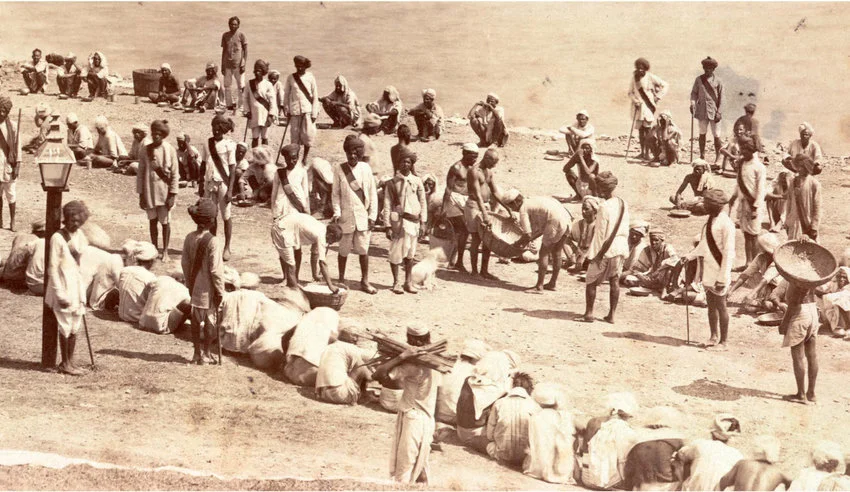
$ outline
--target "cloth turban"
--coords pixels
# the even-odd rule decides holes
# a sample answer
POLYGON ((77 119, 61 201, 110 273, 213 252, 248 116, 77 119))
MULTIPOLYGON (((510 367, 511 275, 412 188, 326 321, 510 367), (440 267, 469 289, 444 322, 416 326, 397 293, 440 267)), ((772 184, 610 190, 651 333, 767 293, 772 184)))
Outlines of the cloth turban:
POLYGON ((505 192, 504 192, 501 198, 505 203, 510 203, 514 202, 517 198, 521 196, 521 194, 519 190, 515 188, 512 188, 505 192))
POLYGON ((533 399, 542 407, 558 407, 561 394, 560 388, 555 383, 540 383, 534 387, 532 394, 533 399))
POLYGON ((137 261, 153 261, 156 257, 158 253, 156 246, 149 242, 139 242, 136 246, 133 256, 137 261))
POLYGON ((489 346, 483 341, 476 339, 466 339, 461 351, 461 355, 469 358, 477 362, 486 353, 490 350, 489 346))
POLYGON ((775 436, 759 435, 754 440, 755 449, 754 456, 755 459, 765 461, 769 463, 775 463, 779 461, 780 455, 780 441, 775 436))
POLYGON ((178 141, 186 141, 187 139, 187 137, 185 133, 181 132, 177 134, 176 139, 178 141))
MULTIPOLYGON (((66 123, 69 124, 78 123, 78 118, 76 114, 74 113, 68 113, 66 116, 66 123)), ((0 100, 0 104, 2 104, 2 100, 0 100)))
POLYGON ((710 69, 717 68, 718 64, 718 62, 714 59, 712 57, 708 56, 706 59, 702 60, 701 64, 704 69, 710 69))
POLYGON ((407 159, 410 159, 413 165, 417 161, 418 157, 414 152, 407 147, 400 148, 399 157, 399 163, 407 159))
POLYGON ((46 229, 45 219, 37 219, 31 223, 31 227, 32 233, 44 233, 46 229))
POLYGON ((477 144, 473 143, 465 143, 462 147, 462 153, 473 153, 477 155, 479 152, 479 148, 477 144))
POLYGON ((261 166, 265 166, 271 162, 271 152, 267 146, 260 146, 252 149, 252 154, 251 163, 255 165, 261 166))
POLYGON ((148 130, 148 126, 143 123, 136 123, 132 128, 133 133, 134 132, 141 132, 147 134, 148 130))
POLYGON ((667 122, 672 121, 672 114, 670 110, 664 110, 660 112, 659 117, 662 118, 666 119, 669 121, 667 122))
POLYGON ((343 146, 345 152, 353 151, 358 149, 362 151, 365 147, 363 141, 356 135, 351 134, 345 137, 343 146))
POLYGON ((44 102, 39 102, 36 108, 36 115, 45 117, 49 115, 52 111, 51 107, 46 103, 44 102))
POLYGON ((576 117, 580 116, 580 115, 585 117, 589 119, 589 114, 587 110, 580 110, 576 115, 576 117))
POLYGON ((725 442, 734 434, 741 434, 741 428, 739 420, 731 414, 722 413, 717 415, 715 418, 711 432, 715 439, 725 442))
POLYGON ((815 166, 814 161, 810 157, 803 154, 798 154, 793 161, 793 166, 795 171, 799 172, 804 168, 808 174, 812 174, 815 166))
POLYGON ((218 211, 217 205, 211 199, 203 198, 198 200, 195 204, 188 207, 188 212, 190 216, 196 224, 203 225, 212 223, 216 218, 218 211))
POLYGON ((300 152, 300 146, 296 144, 288 144, 281 148, 280 155, 289 156, 293 160, 297 160, 300 152))
POLYGON ((721 207, 729 202, 729 198, 725 191, 721 189, 711 189, 704 192, 703 199, 706 204, 713 205, 717 207, 721 207))
POLYGON ((626 392, 609 394, 606 401, 606 407, 610 415, 621 413, 630 416, 634 416, 639 408, 638 403, 634 395, 628 392, 626 392))
POLYGON ((630 231, 634 231, 639 233, 643 236, 647 235, 650 225, 646 220, 636 219, 630 223, 629 227, 630 231))
POLYGON ((69 52, 65 57, 66 60, 70 60, 74 61, 78 58, 77 57, 73 52, 69 52))
POLYGON ((429 89, 426 89, 422 91, 423 96, 428 96, 435 100, 436 96, 436 91, 433 89, 429 89))
POLYGON ((261 59, 257 59, 259 60, 256 60, 254 66, 254 70, 261 69, 264 74, 268 73, 269 67, 269 63, 261 59))
POLYGON ((13 104, 10 98, 5 96, 0 96, 0 110, 4 111, 7 114, 12 110, 13 104))
POLYGON ((362 125, 364 129, 371 128, 376 128, 381 126, 381 120, 379 115, 372 113, 370 113, 365 116, 363 120, 362 125))
POLYGON ((691 167, 695 170, 699 168, 701 168, 704 170, 708 170, 709 166, 707 162, 705 160, 701 159, 697 158, 699 159, 695 159, 691 167))
POLYGON ((618 179, 614 174, 609 171, 605 171, 598 174, 596 179, 597 183, 597 188, 604 192, 609 192, 613 191, 616 187, 618 183, 618 179))
POLYGON ((487 94, 487 98, 491 98, 495 100, 498 103, 500 100, 499 96, 496 94, 492 92, 487 94))
POLYGON ((170 71, 172 70, 170 64, 168 63, 162 63, 161 65, 161 69, 167 69, 170 71))
POLYGON ((664 231, 660 230, 653 230, 649 232, 649 237, 652 238, 650 239, 655 238, 663 240, 666 239, 666 234, 664 231))
POLYGON ((429 173, 424 176, 422 180, 423 184, 430 182, 428 181, 432 182, 435 187, 436 187, 437 183, 437 179, 434 175, 429 173))
POLYGON ((241 289, 241 282, 239 272, 234 268, 229 266, 225 266, 223 273, 223 278, 225 286, 229 285, 236 289, 241 289))
POLYGON ((755 111, 757 107, 754 103, 749 103, 744 106, 744 110, 747 112, 755 112, 755 111))
POLYGON ((154 120, 151 125, 151 132, 157 132, 161 134, 166 138, 170 133, 170 128, 167 120, 154 120))
POLYGON ((814 132, 813 126, 809 123, 808 122, 804 122, 799 125, 798 130, 799 133, 806 131, 811 134, 815 133, 814 132))
POLYGON ((427 325, 419 323, 413 323, 408 326, 406 332, 408 336, 422 337, 430 334, 430 330, 427 325))
POLYGON ((100 115, 96 117, 94 124, 96 129, 105 129, 107 128, 109 124, 107 119, 104 115, 100 115))
POLYGON ((822 440, 817 442, 812 452, 812 462, 817 468, 827 464, 831 461, 835 461, 839 464, 844 464, 844 457, 840 445, 831 441, 822 440))
POLYGON ((582 204, 583 208, 586 204, 593 212, 598 211, 600 205, 602 201, 600 198, 593 196, 586 196, 583 200, 582 204))
POLYGON ((217 65, 213 62, 211 61, 207 63, 205 68, 206 70, 213 69, 217 69, 217 65))
POLYGON ((644 421, 646 426, 658 428, 663 427, 675 428, 682 421, 682 414, 674 408, 665 406, 658 407, 654 407, 646 411, 644 421))
POLYGON ((641 57, 637 59, 634 63, 636 69, 641 69, 647 71, 650 69, 650 62, 646 59, 641 57))
POLYGON ((311 67, 311 61, 307 58, 303 56, 299 55, 298 55, 294 57, 294 63, 296 67, 300 67, 309 68, 311 67))
POLYGON ((241 286, 244 289, 249 289, 254 290, 258 288, 261 282, 260 276, 255 273, 251 272, 242 272, 239 277, 241 286))
POLYGON ((223 125, 226 132, 232 131, 234 127, 233 121, 229 118, 221 114, 217 114, 212 120, 211 125, 214 129, 218 125, 223 125))
POLYGON ((278 70, 270 70, 268 73, 269 76, 275 75, 274 76, 280 77, 281 74, 280 73, 278 70))

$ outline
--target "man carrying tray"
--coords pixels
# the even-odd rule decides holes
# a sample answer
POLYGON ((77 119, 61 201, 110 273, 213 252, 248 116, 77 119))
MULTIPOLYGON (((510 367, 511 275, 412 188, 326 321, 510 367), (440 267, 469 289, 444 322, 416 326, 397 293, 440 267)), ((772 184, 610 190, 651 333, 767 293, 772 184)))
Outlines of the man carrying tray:
POLYGON ((613 196, 613 192, 618 183, 617 177, 608 170, 599 174, 597 178, 597 192, 603 201, 598 208, 594 231, 586 256, 590 261, 586 275, 586 311, 577 321, 591 323, 595 321, 593 313, 597 287, 607 280, 609 281, 609 290, 610 309, 604 320, 613 324, 620 293, 619 281, 625 257, 629 254, 628 242, 629 220, 628 206, 622 198, 613 196))

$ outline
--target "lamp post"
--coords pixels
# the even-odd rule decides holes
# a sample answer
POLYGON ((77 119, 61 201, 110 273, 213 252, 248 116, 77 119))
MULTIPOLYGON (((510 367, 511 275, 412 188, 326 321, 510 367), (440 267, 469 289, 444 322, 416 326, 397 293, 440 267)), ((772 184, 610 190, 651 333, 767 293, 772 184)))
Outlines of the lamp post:
MULTIPOLYGON (((76 160, 72 151, 67 146, 61 133, 61 124, 55 118, 50 124, 50 128, 45 141, 36 153, 35 160, 39 168, 43 190, 47 192, 45 224, 45 243, 44 274, 45 293, 48 289, 50 262, 50 244, 52 235, 60 229, 61 223, 62 193, 68 191, 67 184, 71 169, 76 160)), ((46 368, 53 368, 56 364, 58 333, 58 327, 56 319, 52 310, 47 304, 43 304, 42 347, 42 366, 46 368)))

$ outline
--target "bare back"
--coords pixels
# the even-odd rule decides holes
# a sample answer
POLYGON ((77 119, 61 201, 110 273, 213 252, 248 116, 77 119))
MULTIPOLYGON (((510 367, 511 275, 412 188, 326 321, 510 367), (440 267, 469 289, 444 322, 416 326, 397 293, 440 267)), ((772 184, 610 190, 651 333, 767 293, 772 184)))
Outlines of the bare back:
POLYGON ((462 161, 458 161, 450 167, 447 177, 447 189, 452 192, 459 193, 463 195, 468 195, 469 193, 467 180, 469 171, 467 167, 463 165, 462 161))
POLYGON ((779 485, 784 483, 787 487, 790 481, 777 466, 763 461, 753 460, 740 460, 733 468, 727 476, 733 479, 729 484, 737 491, 750 491, 775 490, 779 485))

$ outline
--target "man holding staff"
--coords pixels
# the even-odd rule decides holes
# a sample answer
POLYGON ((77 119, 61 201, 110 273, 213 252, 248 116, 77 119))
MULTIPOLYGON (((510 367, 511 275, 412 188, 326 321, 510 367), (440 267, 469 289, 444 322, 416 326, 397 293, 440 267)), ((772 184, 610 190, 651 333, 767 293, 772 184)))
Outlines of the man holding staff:
POLYGON ((635 69, 628 93, 633 105, 633 115, 632 126, 638 128, 639 133, 638 138, 641 150, 639 158, 645 160, 650 160, 651 141, 650 143, 651 130, 655 122, 655 114, 657 110, 657 105, 667 92, 669 88, 668 84, 657 76, 649 72, 650 62, 644 58, 638 58, 635 62, 635 69))
POLYGON ((697 119, 699 124, 699 145, 700 159, 705 159, 705 152, 707 132, 710 125, 714 140, 715 154, 722 146, 718 127, 721 120, 721 107, 723 92, 723 85, 721 79, 713 74, 719 63, 709 56, 701 62, 705 73, 695 78, 690 97, 690 111, 693 117, 697 119))

